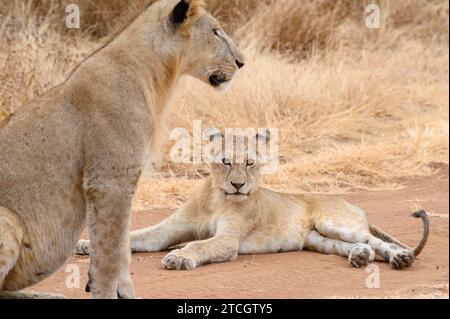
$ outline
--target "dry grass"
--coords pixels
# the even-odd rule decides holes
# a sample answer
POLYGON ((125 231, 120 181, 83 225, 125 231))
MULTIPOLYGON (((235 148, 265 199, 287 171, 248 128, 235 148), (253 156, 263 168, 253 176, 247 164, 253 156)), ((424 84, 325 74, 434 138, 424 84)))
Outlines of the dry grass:
MULTIPOLYGON (((381 30, 368 30, 364 23, 365 0, 304 0, 232 0, 226 1, 210 0, 209 5, 237 40, 247 55, 247 65, 226 94, 218 94, 194 80, 185 78, 173 104, 172 127, 192 128, 192 120, 202 119, 205 127, 275 127, 280 129, 280 145, 281 165, 279 173, 265 177, 265 182, 273 188, 299 192, 306 191, 340 193, 352 188, 381 189, 400 187, 398 178, 432 174, 431 162, 448 162, 448 73, 448 2, 418 0, 378 1, 382 11, 381 30)), ((0 5, 0 119, 16 107, 61 81, 82 58, 100 44, 99 39, 110 32, 110 26, 123 19, 125 10, 122 1, 99 1, 79 0, 83 14, 81 31, 64 31, 64 1, 48 0, 23 1, 5 0, 0 5)), ((162 175, 146 177, 139 190, 136 207, 177 206, 201 182, 196 173, 197 167, 175 165, 165 161, 162 175)), ((134 8, 142 7, 148 0, 134 2, 134 8)), ((170 147, 168 142, 165 154, 170 147)))

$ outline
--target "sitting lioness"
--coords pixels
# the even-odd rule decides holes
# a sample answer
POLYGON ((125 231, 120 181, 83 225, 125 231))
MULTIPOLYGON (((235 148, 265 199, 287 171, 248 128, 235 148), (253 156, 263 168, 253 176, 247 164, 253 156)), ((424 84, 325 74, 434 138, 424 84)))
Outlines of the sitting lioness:
MULTIPOLYGON (((161 262, 166 269, 189 270, 203 264, 222 262, 235 259, 240 254, 258 254, 300 250, 305 249, 347 257, 350 264, 355 267, 361 267, 375 260, 376 255, 389 262, 393 269, 400 269, 411 266, 425 245, 428 237, 429 225, 426 213, 422 211, 413 215, 423 219, 425 231, 417 248, 411 249, 367 222, 366 212, 340 198, 318 195, 294 195, 275 192, 260 186, 260 155, 255 158, 244 157, 244 162, 237 163, 226 157, 219 163, 212 164, 210 175, 199 190, 176 212, 160 224, 131 233, 131 248, 133 252, 154 252, 166 250, 176 245, 191 241, 182 248, 171 251, 161 262)), ((79 241, 77 254, 89 254, 89 241, 79 241)), ((259 144, 269 141, 269 134, 255 136, 259 144)))
POLYGON ((168 115, 168 101, 181 75, 190 75, 215 88, 224 89, 244 63, 243 56, 215 19, 204 10, 204 0, 160 0, 148 7, 133 22, 77 67, 66 81, 17 111, 0 129, 0 298, 38 298, 37 294, 17 292, 42 280, 59 268, 72 255, 86 222, 92 241, 92 253, 89 270, 89 288, 94 298, 133 298, 134 292, 129 272, 130 255, 129 228, 132 199, 147 158, 157 150, 168 115))

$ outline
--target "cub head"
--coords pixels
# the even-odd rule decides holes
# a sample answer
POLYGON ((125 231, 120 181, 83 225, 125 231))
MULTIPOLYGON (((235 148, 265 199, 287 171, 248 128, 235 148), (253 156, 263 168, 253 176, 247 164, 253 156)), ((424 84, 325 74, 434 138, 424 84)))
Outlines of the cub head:
POLYGON ((212 86, 217 89, 225 89, 233 78, 237 71, 244 66, 244 57, 231 39, 222 28, 219 22, 204 9, 204 0, 163 0, 159 3, 164 8, 162 16, 165 25, 164 40, 173 50, 177 50, 181 57, 181 73, 190 75, 212 86))
POLYGON ((263 161, 258 152, 260 145, 265 145, 269 143, 270 139, 270 135, 267 130, 264 134, 259 133, 255 136, 248 139, 246 143, 232 135, 224 137, 220 134, 213 135, 210 139, 222 145, 222 150, 220 154, 216 154, 214 162, 210 166, 210 174, 212 182, 212 187, 222 193, 226 199, 237 203, 247 201, 252 195, 256 194, 260 186, 261 176, 260 169, 263 161), (230 139, 234 145, 233 151, 227 152, 225 145, 224 139, 230 139))

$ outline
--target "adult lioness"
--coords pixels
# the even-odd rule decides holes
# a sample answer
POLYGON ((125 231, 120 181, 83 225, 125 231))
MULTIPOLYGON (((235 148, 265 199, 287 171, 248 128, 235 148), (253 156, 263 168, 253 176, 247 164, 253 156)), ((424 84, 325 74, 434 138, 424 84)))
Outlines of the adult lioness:
POLYGON ((217 88, 224 87, 244 64, 243 57, 216 20, 205 11, 202 0, 161 0, 150 6, 114 39, 83 62, 64 83, 17 111, 0 131, 0 296, 14 297, 27 295, 10 293, 31 285, 49 276, 71 256, 87 219, 92 245, 92 256, 89 270, 91 291, 94 298, 132 298, 134 293, 128 270, 130 258, 129 237, 129 217, 132 198, 148 154, 155 149, 167 112, 166 104, 179 77, 184 74, 193 76, 217 88))
MULTIPOLYGON (((363 210, 339 198, 317 195, 293 195, 274 192, 260 186, 260 164, 257 158, 248 158, 242 163, 236 163, 225 157, 220 164, 212 164, 210 176, 188 202, 167 219, 157 225, 131 233, 131 249, 135 252, 151 252, 165 250, 172 246, 185 242, 192 241, 183 248, 174 250, 161 261, 166 269, 193 269, 202 264, 232 260, 239 254, 249 254, 270 253, 305 249, 347 257, 352 266, 360 267, 373 261, 376 255, 388 261, 394 269, 399 269, 411 266, 416 256, 421 252, 428 238, 429 227, 428 218, 423 211, 414 215, 423 219, 425 231, 419 245, 413 250, 375 227, 369 224, 363 210)), ((79 241, 77 254, 89 254, 89 241, 79 241)), ((258 138, 263 143, 261 134, 258 138)))

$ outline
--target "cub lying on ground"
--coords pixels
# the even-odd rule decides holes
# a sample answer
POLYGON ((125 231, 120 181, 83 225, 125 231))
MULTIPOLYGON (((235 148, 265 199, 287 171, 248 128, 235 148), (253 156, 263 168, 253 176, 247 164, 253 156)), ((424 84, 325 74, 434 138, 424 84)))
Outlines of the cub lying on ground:
MULTIPOLYGON (((222 262, 235 259, 240 254, 256 254, 307 249, 327 254, 334 254, 347 257, 350 264, 355 267, 365 266, 374 260, 376 255, 387 261, 395 269, 410 267, 425 245, 429 235, 429 222, 425 211, 420 211, 412 216, 423 219, 424 231, 421 241, 415 249, 410 248, 368 223, 365 211, 341 199, 329 196, 307 194, 301 195, 286 194, 272 191, 260 186, 260 164, 257 159, 247 158, 244 163, 235 163, 225 157, 222 164, 212 164, 210 176, 199 190, 176 212, 160 224, 130 233, 132 252, 153 252, 166 250, 175 245, 191 241, 185 247, 171 251, 161 262, 166 269, 193 269, 202 264, 222 262)), ((79 241, 77 249, 78 254, 89 254, 89 241, 79 241)))

